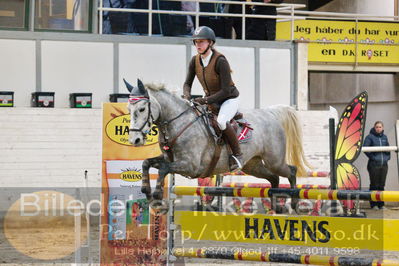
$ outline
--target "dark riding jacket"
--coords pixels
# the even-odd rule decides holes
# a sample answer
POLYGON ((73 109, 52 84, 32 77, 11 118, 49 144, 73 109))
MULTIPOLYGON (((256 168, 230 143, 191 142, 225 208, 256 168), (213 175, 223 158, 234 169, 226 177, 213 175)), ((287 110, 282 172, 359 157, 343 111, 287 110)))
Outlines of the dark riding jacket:
MULTIPOLYGON (((384 134, 383 130, 382 133, 378 134, 373 127, 372 129, 371 127, 370 133, 365 139, 363 146, 389 146, 388 137, 384 134)), ((368 157, 370 161, 374 163, 382 166, 387 164, 388 160, 390 160, 390 152, 365 152, 366 156, 368 157)))
POLYGON ((229 64, 224 55, 212 49, 213 53, 208 65, 204 67, 199 54, 192 57, 186 78, 183 88, 185 97, 188 98, 191 94, 191 89, 194 78, 196 75, 204 90, 208 104, 222 104, 225 100, 238 97, 239 93, 232 80, 231 75, 231 70, 229 64))

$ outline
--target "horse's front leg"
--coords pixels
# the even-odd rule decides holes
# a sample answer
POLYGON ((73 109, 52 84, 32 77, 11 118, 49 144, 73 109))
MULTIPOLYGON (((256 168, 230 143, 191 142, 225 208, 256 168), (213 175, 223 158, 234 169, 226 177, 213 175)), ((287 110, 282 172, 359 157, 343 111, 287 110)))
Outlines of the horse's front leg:
POLYGON ((156 186, 153 194, 153 198, 156 200, 162 200, 163 196, 163 190, 165 179, 165 178, 170 171, 170 163, 165 161, 161 162, 160 161, 159 169, 159 173, 158 171, 159 176, 157 180, 156 186))
POLYGON ((141 192, 145 194, 148 200, 152 199, 151 198, 151 189, 149 173, 149 169, 152 167, 158 168, 159 169, 160 162, 165 160, 164 159, 162 154, 161 156, 156 157, 147 159, 143 161, 142 168, 143 173, 142 176, 142 183, 141 192))
POLYGON ((159 175, 154 193, 153 194, 153 198, 159 200, 163 199, 163 189, 165 181, 165 177, 170 173, 178 173, 186 175, 188 172, 192 172, 195 177, 196 174, 192 171, 192 166, 190 162, 186 161, 181 161, 169 162, 165 160, 159 162, 159 175))

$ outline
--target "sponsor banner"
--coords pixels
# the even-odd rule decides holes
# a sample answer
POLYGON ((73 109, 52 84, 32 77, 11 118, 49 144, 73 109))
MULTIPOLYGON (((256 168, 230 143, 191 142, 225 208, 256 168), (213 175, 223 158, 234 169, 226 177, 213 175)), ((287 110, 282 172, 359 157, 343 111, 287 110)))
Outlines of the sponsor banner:
MULTIPOLYGON (((104 199, 106 199, 103 215, 101 219, 101 264, 139 265, 137 264, 160 265, 165 264, 166 254, 166 215, 152 210, 149 202, 141 191, 142 179, 142 164, 144 159, 161 155, 158 142, 158 128, 153 127, 145 145, 141 147, 135 147, 129 144, 128 138, 129 136, 130 116, 128 112, 126 103, 104 103, 103 108, 103 130, 102 171, 103 175, 102 179, 104 199)), ((154 188, 158 175, 156 169, 150 168, 150 184, 154 188)))
MULTIPOLYGON (((142 231, 139 235, 148 236, 150 227, 142 225, 149 225, 149 209, 148 202, 145 195, 141 192, 142 176, 141 166, 143 161, 139 160, 135 161, 122 160, 120 161, 106 161, 106 176, 108 183, 108 189, 109 193, 108 200, 108 223, 109 225, 108 240, 126 240, 128 234, 134 231, 136 232, 130 235, 137 235, 137 231, 142 231), (129 225, 132 227, 140 227, 129 230, 129 225)), ((153 173, 154 180, 150 180, 152 186, 155 186, 157 175, 153 173)))
POLYGON ((390 220, 359 218, 329 217, 299 216, 271 216, 259 214, 254 215, 252 214, 242 215, 211 212, 201 212, 175 211, 175 223, 181 225, 182 241, 193 240, 205 240, 265 244, 288 245, 333 248, 343 248, 355 250, 380 250, 399 251, 399 245, 397 244, 399 220, 390 220))
MULTIPOLYGON (((308 61, 313 62, 360 63, 374 63, 395 64, 399 64, 399 34, 398 23, 368 22, 358 22, 357 28, 355 22, 349 21, 309 20, 296 20, 294 23, 294 39, 306 41, 319 41, 322 43, 309 43, 308 51, 308 61), (328 43, 330 42, 340 42, 338 43, 328 43), (355 43, 358 43, 357 49, 355 43)), ((291 26, 291 22, 278 22, 277 26, 276 40, 290 40, 291 26)))

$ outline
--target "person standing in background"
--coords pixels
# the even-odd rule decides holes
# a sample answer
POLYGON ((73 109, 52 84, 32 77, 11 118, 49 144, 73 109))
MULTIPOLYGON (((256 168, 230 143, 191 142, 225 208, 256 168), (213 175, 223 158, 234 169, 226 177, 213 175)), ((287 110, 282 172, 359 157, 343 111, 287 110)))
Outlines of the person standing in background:
MULTIPOLYGON (((370 190, 376 190, 383 191, 385 186, 387 173, 388 169, 388 160, 390 160, 390 152, 365 152, 365 154, 368 158, 367 171, 368 169, 370 180, 370 190)), ((370 133, 366 138, 364 142, 363 146, 389 146, 388 138, 384 133, 384 127, 382 121, 376 121, 373 128, 371 128, 370 133)), ((370 201, 370 207, 373 209, 385 209, 383 201, 370 201)))
MULTIPOLYGON (((230 39, 233 38, 232 31, 234 28, 236 40, 237 39, 242 39, 242 22, 243 18, 241 17, 226 17, 226 34, 222 37, 230 39)), ((242 5, 238 4, 225 4, 224 7, 223 13, 242 14, 242 5)), ((252 11, 249 5, 245 5, 245 13, 251 15, 252 11)), ((249 22, 248 24, 249 18, 246 18, 245 28, 246 32, 248 30, 249 22)), ((236 0, 241 2, 245 2, 247 0, 236 0)))
MULTIPOLYGON (((196 4, 195 2, 183 1, 181 3, 181 10, 184 11, 189 11, 194 12, 196 9, 196 4)), ((195 25, 194 20, 194 16, 190 15, 187 15, 187 26, 186 24, 187 29, 187 33, 188 35, 192 35, 193 34, 195 25)))
MULTIPOLYGON (((276 18, 249 18, 249 23, 248 30, 246 35, 246 39, 251 40, 275 40, 276 36, 276 18)), ((254 5, 252 9, 252 15, 277 15, 277 11, 276 6, 268 6, 254 5)), ((283 0, 252 0, 252 2, 261 2, 273 4, 279 4, 283 2, 283 0)))

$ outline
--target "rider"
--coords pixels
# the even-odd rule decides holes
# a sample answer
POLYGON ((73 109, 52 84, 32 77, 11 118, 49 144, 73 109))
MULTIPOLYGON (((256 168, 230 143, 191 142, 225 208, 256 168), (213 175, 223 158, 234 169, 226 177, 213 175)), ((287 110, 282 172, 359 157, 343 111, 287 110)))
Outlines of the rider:
POLYGON ((238 141, 234 130, 230 124, 230 120, 234 117, 238 110, 239 102, 239 92, 232 81, 231 74, 231 70, 228 62, 224 55, 212 48, 216 41, 215 33, 212 29, 206 26, 201 26, 195 30, 192 38, 198 54, 192 57, 183 89, 184 98, 188 100, 191 98, 191 89, 194 78, 196 75, 204 90, 206 96, 202 98, 196 98, 195 101, 200 104, 205 104, 220 107, 217 119, 218 124, 233 153, 229 158, 230 171, 242 169, 242 155, 238 141))

